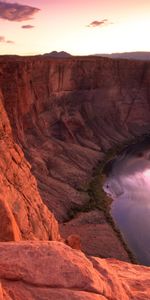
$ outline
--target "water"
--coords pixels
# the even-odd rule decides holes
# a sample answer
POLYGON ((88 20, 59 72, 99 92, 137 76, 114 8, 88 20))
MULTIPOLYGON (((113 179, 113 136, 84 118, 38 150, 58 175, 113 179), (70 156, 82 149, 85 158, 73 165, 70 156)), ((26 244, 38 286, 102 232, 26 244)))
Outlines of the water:
POLYGON ((138 263, 150 266, 150 143, 146 144, 148 143, 132 147, 130 150, 126 151, 117 158, 112 164, 111 169, 103 187, 106 193, 110 195, 113 199, 111 209, 111 213, 115 222, 116 223, 129 247, 137 259, 138 263))

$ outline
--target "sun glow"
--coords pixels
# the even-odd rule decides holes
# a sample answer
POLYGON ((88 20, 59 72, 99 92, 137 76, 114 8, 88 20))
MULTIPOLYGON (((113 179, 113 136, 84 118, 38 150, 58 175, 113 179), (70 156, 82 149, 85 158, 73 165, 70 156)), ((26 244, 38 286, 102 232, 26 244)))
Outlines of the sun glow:
POLYGON ((148 169, 144 171, 144 176, 149 179, 150 179, 150 169, 148 169))
POLYGON ((121 52, 132 51, 150 51, 150 44, 149 40, 150 28, 150 0, 139 1, 135 0, 131 1, 128 0, 124 1, 112 0, 108 6, 108 1, 100 0, 79 0, 73 1, 67 0, 55 1, 25 0, 19 1, 18 12, 19 19, 21 13, 24 13, 24 18, 21 22, 14 14, 15 21, 10 21, 10 17, 6 14, 9 10, 12 17, 15 10, 16 5, 13 0, 10 0, 5 3, 6 9, 6 13, 0 14, 0 26, 1 30, 0 39, 0 54, 14 54, 43 53, 55 50, 59 51, 63 50, 69 52, 74 55, 83 55, 101 53, 121 52), (36 11, 30 19, 25 9, 22 4, 27 5, 30 15, 34 10, 29 6, 34 6, 36 11), (96 26, 89 26, 89 24, 96 24, 96 26), (11 5, 14 5, 14 11, 11 6, 11 5))

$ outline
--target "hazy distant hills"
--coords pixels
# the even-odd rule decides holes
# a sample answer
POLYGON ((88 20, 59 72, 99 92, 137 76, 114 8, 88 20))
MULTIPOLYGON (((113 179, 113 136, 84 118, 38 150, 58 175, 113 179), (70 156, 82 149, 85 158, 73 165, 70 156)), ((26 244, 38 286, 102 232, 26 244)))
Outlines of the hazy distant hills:
MULTIPOLYGON (((75 55, 77 57, 106 57, 116 59, 124 59, 135 60, 150 61, 150 52, 138 51, 136 52, 132 52, 116 53, 106 54, 104 53, 81 56, 82 55, 75 55)), ((45 58, 63 58, 69 58, 74 57, 74 55, 72 55, 71 54, 64 51, 59 51, 61 52, 55 51, 51 51, 53 52, 42 54, 44 55, 38 54, 40 55, 35 55, 35 57, 41 56, 45 58)), ((16 55, 0 55, 0 59, 4 59, 2 58, 14 60, 16 59, 20 59, 24 56, 16 55)))
MULTIPOLYGON (((102 53, 103 54, 98 54, 88 55, 91 56, 99 56, 104 57, 117 58, 123 59, 138 60, 150 60, 150 52, 139 51, 137 52, 132 52, 116 53, 108 54, 102 53)), ((49 53, 46 53, 42 56, 46 57, 59 58, 67 58, 72 57, 72 55, 64 51, 56 52, 58 51, 53 51, 49 53)))
POLYGON ((44 56, 48 57, 59 58, 67 58, 72 56, 72 55, 64 51, 56 52, 58 51, 52 51, 52 52, 44 54, 44 56))
POLYGON ((128 52, 120 53, 104 54, 96 54, 93 56, 100 56, 104 57, 117 58, 127 59, 136 60, 150 60, 150 52, 142 52, 138 51, 140 52, 128 52))

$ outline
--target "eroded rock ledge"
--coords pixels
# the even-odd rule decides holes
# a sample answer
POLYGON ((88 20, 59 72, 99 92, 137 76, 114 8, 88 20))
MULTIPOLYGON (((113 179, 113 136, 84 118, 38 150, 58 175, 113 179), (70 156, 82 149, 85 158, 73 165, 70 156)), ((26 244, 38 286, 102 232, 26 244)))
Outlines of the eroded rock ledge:
POLYGON ((73 300, 77 299, 106 300, 141 300, 150 298, 150 269, 145 267, 137 266, 126 263, 120 262, 114 259, 103 259, 92 257, 86 257, 81 251, 75 250, 59 242, 31 242, 16 242, 0 243, 0 258, 1 300, 23 300, 28 299, 33 300, 42 299, 57 300, 69 299, 73 300))

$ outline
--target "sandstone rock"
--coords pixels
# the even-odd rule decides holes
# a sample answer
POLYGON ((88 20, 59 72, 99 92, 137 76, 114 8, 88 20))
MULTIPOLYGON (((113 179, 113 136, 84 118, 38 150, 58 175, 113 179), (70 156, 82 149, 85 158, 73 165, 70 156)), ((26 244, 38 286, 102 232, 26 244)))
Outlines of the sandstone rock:
POLYGON ((66 242, 66 244, 70 246, 72 248, 77 250, 81 250, 81 241, 79 235, 75 234, 72 234, 68 236, 65 242, 66 242))
POLYGON ((17 241, 21 240, 21 234, 20 232, 17 224, 11 210, 10 209, 7 203, 7 202, 0 200, 0 236, 0 241, 17 241))
POLYGON ((150 268, 141 266, 137 266, 126 263, 120 262, 114 259, 102 259, 91 257, 87 258, 81 251, 72 249, 64 244, 57 242, 27 242, 14 243, 12 242, 4 243, 0 243, 0 272, 1 284, 3 293, 2 300, 22 300, 29 299, 33 300, 56 299, 68 299, 72 300, 77 299, 95 299, 104 300, 109 299, 118 300, 141 300, 150 298, 150 268))
POLYGON ((5 110, 3 106, 3 100, 0 92, 0 168, 0 241, 5 241, 29 239, 54 240, 59 240, 58 226, 57 222, 52 214, 43 203, 38 192, 36 181, 31 172, 31 167, 25 158, 20 146, 14 142, 9 121, 5 110))
MULTIPOLYGON (((130 262, 129 257, 118 237, 114 233, 112 227, 108 224, 104 215, 102 211, 96 210, 88 212, 80 213, 72 220, 68 222, 60 224, 59 229, 60 227, 60 233, 63 238, 68 240, 69 236, 75 235, 79 236, 81 242, 80 249, 87 255, 97 256, 105 258, 109 257, 117 258, 117 259, 130 262)), ((71 247, 71 241, 69 244, 71 247)))

